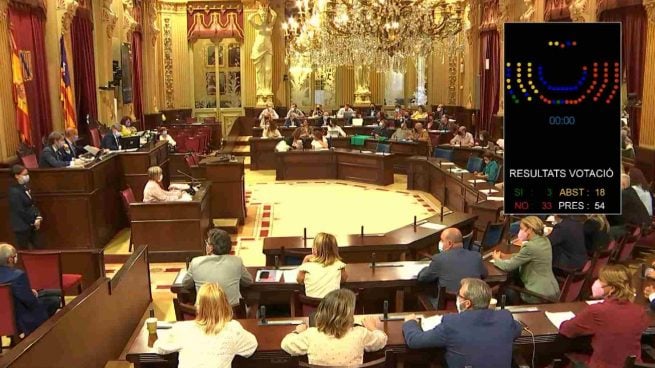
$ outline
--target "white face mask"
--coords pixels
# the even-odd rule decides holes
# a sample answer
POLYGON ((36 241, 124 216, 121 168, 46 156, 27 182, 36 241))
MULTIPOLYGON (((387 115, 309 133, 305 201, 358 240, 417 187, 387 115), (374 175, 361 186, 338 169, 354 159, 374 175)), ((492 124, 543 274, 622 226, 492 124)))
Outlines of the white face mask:
POLYGON ((443 252, 444 250, 444 246, 443 241, 439 241, 438 247, 439 251, 439 252, 443 252))
POLYGON ((19 184, 24 185, 28 183, 30 179, 29 175, 22 175, 24 176, 19 176, 18 180, 19 184))
POLYGON ((464 300, 458 296, 456 301, 456 305, 457 307, 458 313, 462 313, 462 312, 467 310, 463 305, 465 301, 466 300, 464 300))

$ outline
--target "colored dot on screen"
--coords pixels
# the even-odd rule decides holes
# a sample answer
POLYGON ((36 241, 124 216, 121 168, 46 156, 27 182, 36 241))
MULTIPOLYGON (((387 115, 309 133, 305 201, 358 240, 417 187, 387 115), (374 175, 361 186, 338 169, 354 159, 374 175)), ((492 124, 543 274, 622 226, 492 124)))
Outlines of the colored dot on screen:
POLYGON ((521 65, 521 63, 519 62, 516 64, 519 68, 521 65))
POLYGON ((565 48, 565 44, 563 42, 561 45, 560 43, 560 48, 563 48, 561 49, 565 48))
POLYGON ((535 89, 534 92, 535 93, 539 93, 539 90, 535 89))
POLYGON ((511 65, 510 61, 509 63, 508 61, 506 64, 507 67, 510 67, 511 65))
POLYGON ((529 97, 528 95, 527 99, 528 101, 532 101, 532 97, 529 97))
POLYGON ((583 70, 587 71, 585 70, 587 70, 587 66, 583 66, 582 69, 583 70))
POLYGON ((506 83, 511 83, 511 79, 506 79, 506 83))
POLYGON ((604 64, 604 66, 608 66, 608 62, 604 62, 603 66, 604 64))
POLYGON ((509 85, 507 85, 507 89, 510 90, 511 90, 512 87, 509 85))
POLYGON ((555 46, 559 46, 559 41, 555 41, 554 44, 555 46))
POLYGON ((596 98, 595 96, 593 99, 594 102, 597 102, 598 100, 597 96, 596 98))
POLYGON ((533 65, 531 64, 533 63, 529 62, 527 63, 528 67, 531 67, 533 65))
POLYGON ((549 46, 553 46, 553 42, 551 41, 549 41, 548 44, 549 46))
POLYGON ((572 41, 572 46, 576 46, 577 44, 577 42, 576 41, 572 41))
POLYGON ((531 78, 532 76, 531 72, 530 74, 529 72, 527 75, 528 78, 531 78))
POLYGON ((527 91, 524 87, 521 91, 525 93, 526 91, 527 93, 527 91))
POLYGON ((571 44, 571 41, 567 40, 566 42, 566 46, 569 46, 570 48, 571 44))

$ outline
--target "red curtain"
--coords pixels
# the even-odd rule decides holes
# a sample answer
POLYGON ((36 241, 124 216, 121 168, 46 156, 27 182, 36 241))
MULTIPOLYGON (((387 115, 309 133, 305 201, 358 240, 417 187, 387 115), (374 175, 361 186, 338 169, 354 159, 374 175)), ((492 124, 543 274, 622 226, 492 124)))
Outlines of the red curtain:
MULTIPOLYGON (((647 18, 646 11, 642 5, 636 5, 603 11, 600 15, 600 21, 607 22, 618 22, 622 23, 622 61, 627 81, 628 94, 635 93, 641 101, 642 95, 646 44, 647 18)), ((638 138, 640 131, 640 123, 638 119, 634 119, 633 135, 638 138)))
POLYGON ((134 113, 136 117, 140 122, 144 128, 143 106, 142 99, 142 34, 138 31, 134 31, 132 34, 132 73, 133 79, 132 83, 133 93, 133 99, 134 113))
MULTIPOLYGON (((45 56, 45 43, 44 39, 45 25, 45 14, 42 8, 11 4, 9 11, 9 16, 11 31, 14 37, 18 52, 22 53, 26 71, 23 76, 31 124, 32 143, 40 152, 43 141, 52 130, 52 122, 49 97, 48 77, 45 56)), ((11 83, 7 75, 4 82, 11 83)))
POLYGON ((500 68, 500 37, 498 31, 494 30, 480 32, 481 42, 480 89, 480 125, 477 130, 486 130, 493 135, 493 129, 492 118, 498 112, 499 108, 500 68), (487 60, 489 60, 489 67, 487 70, 487 60))
POLYGON ((89 127, 86 120, 87 113, 90 117, 91 124, 96 120, 98 115, 97 108, 96 82, 93 39, 93 25, 90 11, 87 9, 78 9, 72 23, 71 31, 72 43, 72 52, 74 68, 74 75, 75 95, 78 123, 78 129, 81 135, 88 136, 89 127))

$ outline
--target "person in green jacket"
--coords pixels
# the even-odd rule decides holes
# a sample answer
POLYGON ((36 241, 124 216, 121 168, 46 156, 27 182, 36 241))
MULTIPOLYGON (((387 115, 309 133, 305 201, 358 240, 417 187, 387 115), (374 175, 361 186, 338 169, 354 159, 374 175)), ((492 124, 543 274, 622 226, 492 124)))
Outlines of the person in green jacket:
MULTIPOLYGON (((527 216, 520 221, 520 231, 515 245, 521 246, 520 252, 508 256, 499 251, 493 251, 493 261, 496 267, 507 272, 519 270, 520 278, 526 289, 549 298, 557 299, 560 291, 558 283, 552 270, 552 248, 550 242, 543 232, 544 226, 542 220, 535 216, 527 216)), ((534 304, 545 303, 545 300, 523 293, 520 297, 524 302, 534 304)), ((508 299, 513 299, 508 293, 508 299)))
POLYGON ((493 184, 498 180, 499 172, 499 166, 497 162, 493 158, 493 153, 490 151, 485 151, 483 154, 483 158, 485 166, 482 172, 476 173, 476 175, 487 180, 488 183, 493 184))

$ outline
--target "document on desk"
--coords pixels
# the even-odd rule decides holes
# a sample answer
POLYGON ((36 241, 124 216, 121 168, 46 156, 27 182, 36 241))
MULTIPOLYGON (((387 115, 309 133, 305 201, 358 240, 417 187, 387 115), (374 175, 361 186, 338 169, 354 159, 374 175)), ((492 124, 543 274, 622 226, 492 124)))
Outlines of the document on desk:
POLYGON ((484 194, 498 193, 498 190, 492 189, 484 189, 479 191, 484 194))
POLYGON ((467 181, 474 184, 480 183, 484 183, 485 181, 486 180, 478 179, 471 179, 467 181))
POLYGON ((592 305, 596 304, 601 303, 605 300, 603 299, 599 299, 597 300, 589 300, 585 301, 588 305, 592 305))
POLYGON ((433 315, 435 316, 421 318, 421 327, 424 331, 428 331, 433 329, 441 323, 443 315, 433 315))
POLYGON ((184 202, 189 202, 193 199, 191 195, 185 192, 182 196, 181 198, 177 199, 177 201, 184 202))
POLYGON ((552 324, 559 329, 562 323, 575 317, 574 313, 570 311, 565 311, 567 312, 545 312, 546 317, 547 317, 552 324))
POLYGON ((278 270, 272 270, 265 269, 261 270, 258 270, 256 274, 255 282, 261 282, 265 283, 280 282, 281 278, 282 278, 283 272, 278 270))
POLYGON ((504 201, 504 197, 493 196, 489 196, 488 195, 487 200, 492 201, 502 201, 500 202, 504 201))
POLYGON ((425 223, 420 225, 420 227, 424 228, 431 229, 438 231, 445 229, 447 226, 445 225, 427 222, 425 223))
POLYGON ((284 283, 291 284, 296 284, 297 282, 297 277, 299 269, 297 268, 293 268, 295 269, 286 270, 282 271, 284 277, 284 283))
POLYGON ((452 166, 456 164, 452 162, 451 162, 441 162, 440 165, 443 166, 452 166))

